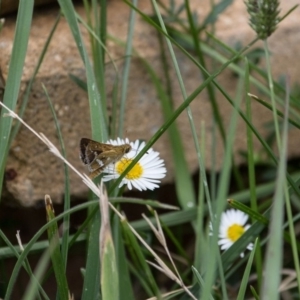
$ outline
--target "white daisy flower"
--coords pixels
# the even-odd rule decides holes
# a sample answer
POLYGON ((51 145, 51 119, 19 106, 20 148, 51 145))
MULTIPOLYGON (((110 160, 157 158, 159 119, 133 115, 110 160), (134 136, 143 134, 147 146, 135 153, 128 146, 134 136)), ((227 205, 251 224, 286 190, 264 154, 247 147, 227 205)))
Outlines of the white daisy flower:
MULTIPOLYGON (((164 164, 164 160, 159 158, 159 153, 150 148, 135 165, 126 175, 122 180, 119 186, 120 187, 126 184, 130 190, 134 187, 140 191, 150 189, 148 190, 153 190, 158 187, 159 187, 160 179, 164 178, 166 174, 166 169, 164 164)), ((109 140, 106 144, 117 145, 130 144, 132 149, 126 154, 118 161, 113 164, 108 165, 104 170, 103 173, 107 173, 103 177, 103 181, 107 181, 111 180, 116 179, 122 174, 137 155, 145 146, 145 142, 140 142, 138 139, 134 142, 130 142, 127 138, 124 140, 119 138, 116 140, 109 140)))
MULTIPOLYGON (((221 216, 221 220, 219 230, 219 239, 218 243, 221 247, 221 250, 226 250, 232 246, 234 242, 236 242, 244 233, 244 232, 250 228, 250 225, 245 225, 248 219, 248 215, 238 210, 230 209, 225 212, 223 212, 221 216)), ((253 249, 253 243, 250 243, 247 247, 248 251, 253 249)), ((241 253, 241 257, 243 257, 245 253, 241 253)))

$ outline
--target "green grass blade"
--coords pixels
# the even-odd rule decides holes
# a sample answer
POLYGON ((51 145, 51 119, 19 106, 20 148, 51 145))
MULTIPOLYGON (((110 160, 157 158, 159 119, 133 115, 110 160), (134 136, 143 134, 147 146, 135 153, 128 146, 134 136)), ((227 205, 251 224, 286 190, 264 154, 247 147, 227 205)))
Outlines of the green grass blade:
POLYGON ((99 205, 101 217, 101 225, 99 241, 99 247, 101 266, 101 293, 103 299, 119 299, 119 276, 116 259, 115 249, 112 236, 110 223, 109 218, 109 202, 105 186, 101 181, 100 187, 99 187, 101 195, 99 198, 99 205))
MULTIPOLYGON (((128 300, 134 300, 134 293, 128 266, 128 260, 126 254, 125 245, 121 232, 120 222, 119 218, 115 215, 114 216, 113 225, 113 230, 114 230, 113 234, 117 260, 118 268, 119 280, 118 278, 119 284, 119 294, 123 296, 121 297, 128 300)), ((110 200, 111 202, 111 197, 110 200)))
POLYGON ((81 299, 83 300, 96 299, 94 300, 100 299, 100 267, 99 248, 99 244, 95 241, 98 241, 99 237, 100 229, 100 216, 99 211, 94 215, 91 221, 88 243, 88 250, 86 264, 86 272, 85 274, 82 295, 81 299))
POLYGON ((245 294, 248 282, 252 264, 254 257, 254 256, 258 242, 257 239, 252 250, 252 251, 248 260, 247 265, 245 269, 242 281, 240 287, 239 292, 237 298, 237 300, 241 300, 245 299, 245 294))
MULTIPOLYGON (((18 12, 14 39, 7 79, 3 100, 3 101, 10 109, 15 110, 19 92, 21 80, 27 48, 32 18, 34 0, 24 0, 20 2, 18 12)), ((1 109, 0 124, 0 193, 2 196, 2 185, 5 167, 6 159, 8 152, 10 133, 11 135, 12 118, 7 117, 3 117, 3 109, 1 109)))
POLYGON ((106 121, 107 123, 106 106, 107 108, 106 97, 105 72, 105 53, 103 45, 105 46, 106 42, 107 18, 107 2, 102 0, 98 1, 94 0, 91 2, 91 6, 93 15, 94 25, 94 32, 101 42, 102 43, 98 43, 96 39, 91 35, 92 43, 92 53, 96 83, 97 83, 100 94, 102 109, 105 115, 106 121))
POLYGON ((107 136, 106 113, 103 109, 100 96, 95 78, 91 64, 88 58, 88 55, 82 39, 78 24, 75 10, 71 0, 58 0, 59 4, 66 19, 69 25, 81 56, 86 68, 87 84, 90 109, 91 120, 92 130, 92 135, 94 139, 102 141, 107 141, 107 136))
MULTIPOLYGON (((68 22, 86 68, 87 84, 90 110, 92 133, 93 140, 106 141, 108 136, 107 127, 106 109, 103 106, 94 73, 89 60, 80 32, 77 21, 76 13, 72 3, 70 0, 58 0, 62 10, 68 22)), ((93 242, 99 238, 100 218, 99 212, 93 218, 90 227, 87 258, 82 299, 98 299, 100 296, 99 289, 100 291, 100 272, 99 249, 98 244, 93 242)))
MULTIPOLYGON (((282 237, 282 232, 284 213, 283 207, 284 205, 286 185, 285 175, 286 171, 287 138, 287 126, 288 110, 289 104, 287 99, 283 131, 282 144, 280 139, 277 140, 280 145, 282 145, 280 152, 279 164, 277 176, 277 183, 273 200, 273 205, 271 213, 270 226, 269 232, 270 238, 265 256, 265 265, 264 272, 269 275, 264 277, 263 284, 260 295, 262 299, 279 299, 278 289, 280 284, 283 252, 282 237)), ((288 201, 287 197, 285 201, 288 201)))
MULTIPOLYGON (((255 169, 254 156, 253 135, 250 127, 247 125, 247 148, 248 154, 247 158, 248 164, 248 171, 250 191, 250 198, 251 208, 255 211, 259 210, 258 209, 256 190, 255 169)), ((257 272, 257 280, 259 288, 262 282, 262 250, 260 246, 260 241, 258 238, 257 242, 257 246, 255 258, 255 264, 257 272)), ((252 122, 252 115, 251 102, 250 97, 246 96, 246 111, 246 115, 249 121, 252 122)), ((245 80, 246 78, 245 85, 246 95, 247 95, 250 89, 249 76, 249 64, 247 59, 245 59, 247 68, 247 71, 245 75, 245 80)))
MULTIPOLYGON (((118 129, 118 135, 119 137, 123 137, 124 125, 124 120, 125 108, 127 93, 128 82, 130 66, 131 61, 132 49, 132 45, 133 39, 134 29, 136 14, 135 10, 131 9, 129 18, 127 40, 125 52, 125 57, 123 73, 122 80, 121 94, 120 105, 119 116, 118 120, 119 124, 118 129)), ((132 2, 134 6, 136 6, 138 1, 137 0, 133 0, 132 2)))

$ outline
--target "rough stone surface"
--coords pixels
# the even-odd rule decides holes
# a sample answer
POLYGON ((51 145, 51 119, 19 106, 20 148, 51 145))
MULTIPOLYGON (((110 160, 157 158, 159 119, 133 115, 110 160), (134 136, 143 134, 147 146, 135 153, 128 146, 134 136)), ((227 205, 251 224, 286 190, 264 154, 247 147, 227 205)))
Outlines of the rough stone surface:
MULTIPOLYGON (((66 148, 68 160, 81 171, 85 171, 78 157, 78 143, 81 137, 91 137, 87 95, 69 77, 69 73, 85 79, 85 71, 67 23, 62 19, 54 36, 33 87, 24 119, 38 132, 43 132, 55 145, 59 146, 54 122, 41 84, 44 84, 54 105, 60 124, 66 148)), ((64 173, 63 164, 47 150, 45 146, 22 126, 13 144, 7 161, 5 187, 8 192, 24 206, 31 206, 38 200, 43 199, 45 194, 50 194, 54 202, 61 202, 64 186, 64 173)), ((133 140, 138 139, 148 140, 164 122, 160 104, 150 77, 140 59, 133 57, 129 77, 125 127, 125 135, 133 140)), ((300 38, 299 27, 300 14, 298 9, 283 22, 270 40, 274 78, 288 72, 292 84, 299 79, 299 70, 294 62, 299 60, 298 42, 300 38)), ((34 69, 43 46, 58 13, 58 7, 35 10, 23 77, 21 96, 34 69)), ((252 40, 255 36, 248 24, 248 20, 243 1, 234 1, 233 5, 221 16, 216 25, 216 35, 222 40, 232 46, 238 41, 245 44, 252 40)), ((217 168, 221 168, 223 151, 221 139, 219 137, 217 145, 212 145, 213 138, 211 105, 208 100, 206 92, 202 92, 191 104, 194 120, 200 136, 200 128, 205 125, 206 133, 205 142, 206 148, 205 160, 207 168, 211 167, 212 154, 215 150, 217 160, 217 168)), ((148 61, 158 74, 163 75, 156 32, 137 15, 134 42, 135 50, 148 61)), ((122 1, 110 0, 108 6, 108 33, 124 42, 126 38, 129 9, 122 1)), ((192 173, 198 169, 197 158, 187 116, 185 112, 176 120, 183 140, 188 165, 192 173)), ((7 72, 14 34, 15 18, 12 16, 7 19, 0 37, 1 67, 5 77, 7 72)), ((188 95, 203 81, 198 69, 182 54, 176 51, 177 57, 188 95)), ((154 146, 155 150, 159 151, 166 162, 168 173, 166 181, 173 180, 173 162, 167 132, 154 146)), ((268 110, 253 102, 253 122, 261 134, 267 134, 264 126, 271 116, 268 110)), ((246 148, 246 129, 244 123, 239 119, 238 131, 234 147, 235 159, 239 164, 244 160, 238 153, 246 148)), ((237 82, 231 71, 227 70, 217 78, 227 92, 234 96, 237 82)), ((122 74, 124 48, 108 40, 109 53, 116 60, 120 77, 122 74)), ((218 91, 217 94, 218 103, 227 131, 233 109, 218 91)), ((71 195, 78 196, 86 195, 87 189, 76 175, 71 172, 71 195)), ((299 141, 296 129, 291 129, 289 141, 289 157, 299 156, 299 141)), ((112 65, 107 57, 107 98, 112 99, 112 85, 115 75, 112 65)), ((181 93, 174 72, 172 76, 174 106, 178 107, 182 102, 181 93)), ((190 1, 202 20, 207 13, 210 1, 202 1, 203 5, 197 5, 198 1, 190 1)), ((151 14, 150 2, 142 1, 139 7, 144 13, 151 14)), ((291 0, 283 3, 282 14, 297 1, 291 0)), ((90 43, 86 32, 82 27, 82 32, 86 45, 90 43)), ((80 15, 84 16, 83 7, 77 4, 76 8, 80 15)), ((256 139, 255 146, 258 151, 261 147, 256 139)), ((258 94, 257 89, 253 87, 253 93, 258 94)))

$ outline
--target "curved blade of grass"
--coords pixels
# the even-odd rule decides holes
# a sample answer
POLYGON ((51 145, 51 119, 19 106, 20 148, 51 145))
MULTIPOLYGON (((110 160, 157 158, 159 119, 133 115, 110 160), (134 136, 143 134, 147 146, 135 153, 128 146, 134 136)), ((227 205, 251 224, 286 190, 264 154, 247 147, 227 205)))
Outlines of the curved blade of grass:
MULTIPOLYGON (((3 99, 3 103, 13 110, 15 110, 19 92, 21 80, 27 48, 29 36, 32 17, 34 0, 22 0, 19 4, 13 47, 11 55, 6 85, 3 99)), ((5 167, 6 160, 9 148, 9 139, 11 132, 12 122, 11 118, 4 117, 1 115, 0 118, 0 195, 2 195, 2 185, 5 167)), ((4 113, 1 108, 1 114, 4 113)))

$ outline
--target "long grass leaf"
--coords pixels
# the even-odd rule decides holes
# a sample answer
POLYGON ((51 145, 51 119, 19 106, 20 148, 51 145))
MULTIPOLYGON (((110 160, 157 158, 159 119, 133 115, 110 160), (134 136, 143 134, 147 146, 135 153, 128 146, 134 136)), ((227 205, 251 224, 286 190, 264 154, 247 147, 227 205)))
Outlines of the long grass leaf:
MULTIPOLYGON (((126 254, 125 244, 121 233, 120 221, 117 216, 114 216, 113 223, 114 223, 113 230, 114 228, 113 234, 115 247, 116 251, 117 265, 119 277, 119 294, 122 295, 122 298, 130 300, 134 300, 135 299, 134 294, 133 287, 130 274, 129 269, 129 263, 126 254)), ((111 202, 111 197, 110 200, 111 202)))
MULTIPOLYGON (((19 92, 21 80, 27 48, 32 17, 34 0, 22 0, 19 4, 19 8, 17 17, 15 33, 13 45, 5 90, 3 98, 3 101, 10 109, 15 110, 19 92)), ((2 194, 2 185, 6 160, 7 157, 12 124, 12 119, 3 116, 3 109, 1 109, 0 124, 0 194, 2 194)))
POLYGON ((239 291, 237 298, 237 300, 241 300, 245 299, 245 294, 247 286, 249 279, 251 268, 255 253, 257 245, 257 239, 254 245, 254 246, 247 263, 241 283, 239 291))
MULTIPOLYGON (((124 125, 124 119, 126 99, 127 95, 128 81, 130 67, 132 51, 132 46, 134 30, 136 14, 135 10, 131 9, 130 12, 128 26, 127 43, 126 41, 125 58, 123 72, 122 81, 121 94, 120 105, 118 123, 118 135, 119 137, 123 137, 124 125)), ((132 2, 134 6, 136 6, 138 2, 137 0, 133 0, 132 2)))
POLYGON ((272 208, 269 233, 270 237, 267 247, 265 263, 265 268, 264 272, 269 275, 264 278, 261 293, 261 299, 279 299, 278 289, 280 283, 282 263, 283 248, 282 247, 282 232, 284 213, 283 209, 285 196, 286 180, 285 181, 286 174, 287 135, 287 126, 288 110, 289 104, 287 99, 285 114, 285 118, 283 128, 282 144, 280 139, 276 141, 283 147, 280 151, 280 156, 277 177, 277 183, 273 200, 274 203, 272 208))
POLYGON ((93 71, 86 49, 85 45, 80 32, 77 20, 75 9, 71 1, 72 0, 58 0, 59 4, 72 32, 75 41, 80 54, 85 66, 86 70, 88 93, 90 110, 92 130, 92 134, 93 138, 102 141, 107 141, 107 127, 105 115, 105 111, 103 109, 98 88, 93 71))

